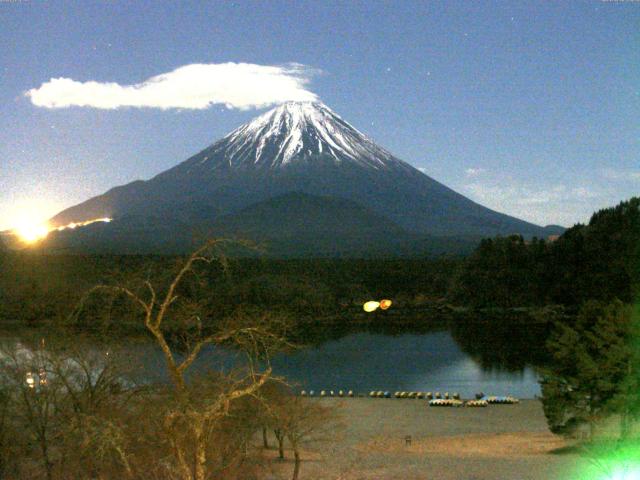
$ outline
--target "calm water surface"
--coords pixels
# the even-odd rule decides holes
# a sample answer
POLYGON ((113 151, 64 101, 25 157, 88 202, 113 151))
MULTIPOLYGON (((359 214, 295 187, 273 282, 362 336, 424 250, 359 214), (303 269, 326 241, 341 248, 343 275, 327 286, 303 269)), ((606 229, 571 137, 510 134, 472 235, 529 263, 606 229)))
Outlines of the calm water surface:
MULTIPOLYGON (((426 333, 406 333, 393 335, 378 333, 349 333, 340 338, 326 341, 318 345, 278 355, 272 359, 274 373, 285 378, 299 389, 314 390, 352 390, 357 393, 367 393, 372 390, 391 391, 457 392, 468 398, 481 391, 487 394, 512 395, 522 398, 532 398, 541 393, 533 368, 526 366, 517 370, 505 368, 499 364, 489 368, 461 349, 448 330, 426 333)), ((131 341, 118 342, 118 348, 123 350, 130 365, 139 366, 139 381, 164 381, 168 379, 162 354, 157 346, 150 341, 131 341)), ((230 370, 242 360, 239 354, 215 347, 202 350, 200 357, 191 367, 191 373, 202 373, 208 370, 230 370)), ((17 337, 10 341, 20 342, 17 337)))
POLYGON ((441 391, 458 392, 467 398, 480 391, 490 394, 502 395, 511 394, 523 398, 532 398, 540 393, 536 375, 529 366, 520 372, 509 372, 502 369, 484 370, 467 354, 461 350, 448 332, 436 332, 422 335, 408 334, 393 336, 365 333, 354 333, 337 340, 328 342, 318 347, 277 357, 273 363, 275 371, 298 383, 305 388, 317 390, 326 389, 366 392, 372 390, 441 391))
MULTIPOLYGON (((301 389, 326 390, 352 390, 358 393, 367 393, 372 390, 395 391, 457 392, 468 398, 481 391, 487 394, 512 395, 522 398, 532 398, 541 393, 536 375, 530 366, 516 372, 497 367, 491 369, 481 368, 479 363, 462 350, 447 330, 432 333, 391 335, 364 333, 351 333, 339 339, 328 341, 320 345, 277 356, 272 360, 274 373, 285 377, 301 389)), ((231 369, 234 363, 232 354, 211 348, 205 351, 192 368, 196 371, 215 370, 220 368, 231 369)), ((159 373, 164 371, 162 357, 156 349, 150 346, 144 346, 145 371, 159 373)))

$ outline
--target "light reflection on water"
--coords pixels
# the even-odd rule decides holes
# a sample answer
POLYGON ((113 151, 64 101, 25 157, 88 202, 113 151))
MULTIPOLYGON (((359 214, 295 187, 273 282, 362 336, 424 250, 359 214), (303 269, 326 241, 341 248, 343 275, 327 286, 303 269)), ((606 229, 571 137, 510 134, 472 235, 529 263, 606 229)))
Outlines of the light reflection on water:
MULTIPOLYGON (((531 366, 516 372, 505 369, 485 370, 468 354, 462 351, 448 331, 422 334, 389 335, 369 333, 352 333, 336 340, 331 340, 319 345, 276 356, 272 361, 275 375, 286 377, 288 381, 308 390, 352 390, 358 393, 367 393, 372 390, 394 391, 457 392, 468 399, 478 392, 496 395, 512 395, 522 398, 532 398, 541 393, 535 374, 531 366)), ((163 357, 156 345, 150 342, 133 342, 123 341, 118 347, 124 351, 131 365, 140 365, 137 381, 150 382, 167 380, 163 357)), ((208 370, 231 370, 241 359, 240 355, 220 348, 209 347, 203 350, 191 369, 192 374, 203 373, 208 370)))
POLYGON ((422 335, 408 334, 393 336, 365 333, 354 333, 337 340, 328 342, 316 348, 279 356, 273 360, 274 370, 307 389, 353 390, 359 392, 374 390, 439 391, 458 392, 467 398, 480 391, 488 394, 505 395, 509 394, 524 398, 532 398, 541 392, 534 372, 529 366, 520 372, 509 372, 505 370, 485 371, 469 356, 461 350, 448 332, 436 332, 422 335))

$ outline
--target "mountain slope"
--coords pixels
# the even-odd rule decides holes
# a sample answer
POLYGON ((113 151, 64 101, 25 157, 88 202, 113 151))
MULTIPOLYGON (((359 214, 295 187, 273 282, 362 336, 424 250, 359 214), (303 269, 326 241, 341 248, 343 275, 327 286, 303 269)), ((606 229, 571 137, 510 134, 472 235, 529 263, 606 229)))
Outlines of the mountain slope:
POLYGON ((126 216, 109 224, 99 223, 78 229, 53 232, 42 246, 44 251, 63 251, 69 253, 111 253, 142 254, 146 253, 175 254, 192 250, 207 238, 220 237, 250 240, 261 246, 260 252, 234 248, 233 254, 252 255, 263 255, 282 258, 321 257, 437 256, 446 253, 470 253, 481 239, 476 237, 427 237, 409 233, 387 218, 377 214, 349 200, 291 192, 249 206, 233 214, 223 216, 211 221, 187 224, 172 220, 148 217, 126 216))
POLYGON ((424 174, 377 145, 325 106, 318 103, 286 103, 258 117, 187 160, 147 181, 137 181, 111 190, 56 215, 51 221, 55 226, 102 217, 111 217, 115 219, 109 227, 118 228, 119 219, 139 217, 154 218, 160 231, 166 224, 194 225, 217 222, 252 205, 292 192, 350 200, 378 215, 388 218, 404 230, 414 235, 463 235, 484 236, 518 233, 528 236, 546 236, 549 232, 541 227, 488 209, 468 199, 424 174))
POLYGON ((249 239, 262 243, 270 255, 289 257, 294 256, 360 256, 370 254, 374 251, 391 252, 396 245, 408 238, 408 234, 390 220, 374 213, 352 201, 327 197, 314 196, 294 191, 250 206, 237 213, 223 217, 216 221, 211 229, 213 233, 219 232, 223 235, 249 239))

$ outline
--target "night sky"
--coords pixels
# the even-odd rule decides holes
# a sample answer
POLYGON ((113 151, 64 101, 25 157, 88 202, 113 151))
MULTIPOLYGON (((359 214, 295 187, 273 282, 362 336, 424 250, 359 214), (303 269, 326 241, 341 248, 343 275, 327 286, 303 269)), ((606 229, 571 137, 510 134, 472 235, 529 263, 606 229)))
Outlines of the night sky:
POLYGON ((186 159, 273 104, 288 99, 319 99, 386 149, 441 182, 484 205, 539 224, 587 222, 592 211, 640 194, 640 1, 497 2, 187 2, 0 1, 0 229, 11 227, 23 217, 46 219, 58 211, 121 184, 150 177, 186 159))

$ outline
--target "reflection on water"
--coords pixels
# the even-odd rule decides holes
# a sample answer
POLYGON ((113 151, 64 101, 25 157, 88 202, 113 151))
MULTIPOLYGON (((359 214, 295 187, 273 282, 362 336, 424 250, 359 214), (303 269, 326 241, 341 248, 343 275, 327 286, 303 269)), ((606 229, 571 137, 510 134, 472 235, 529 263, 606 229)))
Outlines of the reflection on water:
POLYGON ((531 366, 515 372, 501 369, 485 370, 456 344, 449 332, 436 332, 422 335, 406 334, 395 336, 365 333, 354 333, 340 339, 327 342, 315 348, 276 357, 273 362, 274 370, 307 389, 338 389, 366 392, 372 390, 441 391, 458 392, 467 397, 480 391, 500 395, 510 394, 525 398, 531 398, 540 393, 536 377, 531 366))
POLYGON ((551 330, 551 324, 546 322, 533 321, 529 318, 513 316, 504 318, 482 319, 475 318, 461 319, 451 323, 451 330, 453 337, 463 350, 475 360, 486 370, 508 370, 514 372, 522 371, 531 365, 544 365, 549 359, 544 344, 551 330))
MULTIPOLYGON (((528 366, 516 371, 497 367, 486 369, 461 349, 448 330, 423 334, 410 334, 390 335, 367 333, 352 333, 338 339, 330 340, 315 346, 276 356, 272 361, 275 373, 308 390, 353 390, 359 393, 364 393, 374 390, 389 390, 458 392, 466 397, 471 397, 477 392, 482 391, 488 394, 505 395, 509 394, 524 398, 532 398, 540 392, 534 370, 528 366)), ((233 369, 237 354, 217 348, 207 348, 194 364, 193 371, 201 373, 208 369, 233 369)), ((165 377, 163 359, 160 353, 152 344, 132 346, 137 358, 143 363, 147 378, 161 379, 165 377)))
MULTIPOLYGON (((468 398, 481 391, 490 394, 532 398, 541 392, 532 365, 537 365, 545 354, 540 346, 544 341, 546 325, 534 327, 530 324, 518 323, 511 319, 506 322, 461 321, 444 324, 433 324, 429 327, 410 325, 382 328, 378 325, 363 332, 348 328, 322 328, 315 331, 306 329, 304 333, 307 348, 277 355, 272 361, 275 374, 286 377, 288 381, 308 390, 352 390, 358 393, 364 393, 374 390, 393 391, 457 392, 468 398)), ((128 339, 118 341, 118 350, 124 350, 130 365, 139 365, 139 381, 167 381, 163 356, 153 342, 128 339)), ((192 374, 204 373, 208 370, 232 370, 238 363, 238 354, 218 347, 210 347, 203 350, 191 370, 192 374)))

